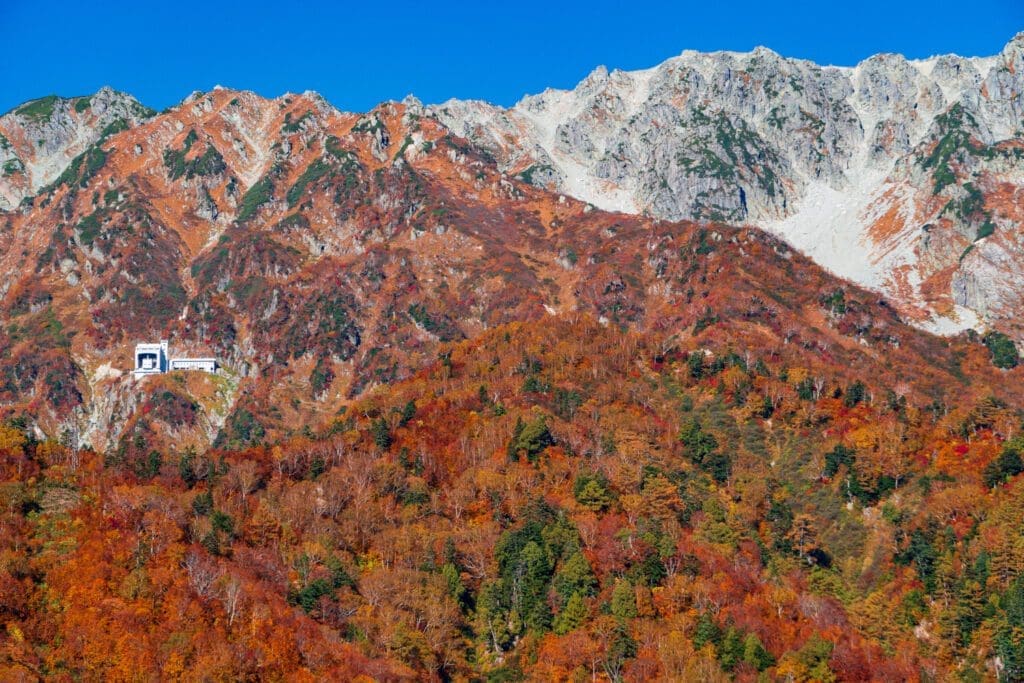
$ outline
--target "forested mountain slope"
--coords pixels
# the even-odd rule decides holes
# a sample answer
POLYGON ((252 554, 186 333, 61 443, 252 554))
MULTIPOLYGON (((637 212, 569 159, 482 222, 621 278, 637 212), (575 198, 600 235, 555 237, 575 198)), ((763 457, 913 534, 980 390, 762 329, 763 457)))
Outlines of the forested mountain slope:
POLYGON ((387 103, 364 115, 339 112, 312 93, 267 100, 252 93, 216 88, 157 115, 114 93, 23 106, 0 120, 27 172, 33 167, 15 130, 77 130, 45 154, 71 159, 57 175, 47 166, 4 190, 18 205, 0 212, 0 661, 4 680, 238 680, 935 680, 1024 678, 1024 507, 1021 371, 1012 338, 996 332, 936 336, 908 322, 903 303, 839 278, 767 231, 715 221, 674 221, 605 210, 506 173, 501 156, 458 134, 417 102, 387 103), (176 352, 219 357, 220 374, 174 372, 135 379, 130 372, 134 343, 168 338, 176 352))

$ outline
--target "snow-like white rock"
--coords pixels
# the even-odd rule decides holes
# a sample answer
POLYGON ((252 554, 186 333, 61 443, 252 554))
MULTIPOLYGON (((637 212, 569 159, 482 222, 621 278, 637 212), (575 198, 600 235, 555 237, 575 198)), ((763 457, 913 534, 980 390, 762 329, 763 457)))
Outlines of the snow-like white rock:
MULTIPOLYGON (((969 118, 972 134, 984 145, 1024 135, 1024 34, 1019 34, 999 55, 988 57, 937 56, 913 61, 896 54, 878 54, 852 67, 820 66, 806 60, 786 59, 763 47, 748 53, 687 51, 648 70, 625 72, 597 68, 572 90, 547 89, 506 109, 482 102, 453 100, 424 109, 455 131, 491 151, 504 170, 607 210, 648 214, 667 219, 716 220, 757 225, 777 234, 833 272, 911 306, 923 306, 922 284, 940 262, 953 266, 962 255, 946 242, 941 251, 925 238, 925 226, 936 218, 932 172, 921 163, 941 136, 939 119, 957 104, 969 118), (883 216, 897 228, 894 233, 870 229, 883 216)), ((947 334, 985 322, 989 300, 998 295, 988 275, 959 295, 961 311, 923 324, 947 334)), ((1024 175, 1020 159, 1002 175, 1024 175)), ((975 259, 961 259, 958 268, 973 268, 975 259)), ((975 228, 957 226, 965 235, 975 228)))

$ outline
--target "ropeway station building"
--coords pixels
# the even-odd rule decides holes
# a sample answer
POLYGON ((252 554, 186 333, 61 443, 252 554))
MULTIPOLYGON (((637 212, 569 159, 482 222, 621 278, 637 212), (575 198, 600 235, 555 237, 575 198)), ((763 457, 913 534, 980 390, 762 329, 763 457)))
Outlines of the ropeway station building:
POLYGON ((191 358, 169 358, 169 344, 167 340, 162 340, 158 343, 140 343, 136 345, 134 357, 135 362, 134 373, 136 377, 151 374, 160 374, 176 370, 195 370, 216 373, 219 368, 218 361, 214 357, 191 358))

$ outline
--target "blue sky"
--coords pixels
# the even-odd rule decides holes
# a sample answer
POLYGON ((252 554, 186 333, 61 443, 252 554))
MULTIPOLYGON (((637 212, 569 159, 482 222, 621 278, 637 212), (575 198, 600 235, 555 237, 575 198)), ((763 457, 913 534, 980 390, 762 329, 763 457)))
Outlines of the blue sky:
POLYGON ((970 55, 994 55, 1024 24, 1024 0, 990 0, 911 2, 772 2, 718 1, 663 3, 593 1, 576 3, 524 0, 505 2, 394 2, 321 3, 292 0, 288 3, 142 0, 105 2, 0 0, 0 112, 44 94, 84 95, 106 84, 131 93, 157 110, 177 102, 191 92, 220 84, 275 96, 287 91, 317 90, 339 108, 363 112, 379 101, 413 94, 430 103, 453 97, 480 98, 506 105, 546 87, 571 87, 599 64, 626 69, 646 68, 689 48, 746 50, 762 44, 784 55, 847 66, 881 50, 919 57, 948 52, 970 55))

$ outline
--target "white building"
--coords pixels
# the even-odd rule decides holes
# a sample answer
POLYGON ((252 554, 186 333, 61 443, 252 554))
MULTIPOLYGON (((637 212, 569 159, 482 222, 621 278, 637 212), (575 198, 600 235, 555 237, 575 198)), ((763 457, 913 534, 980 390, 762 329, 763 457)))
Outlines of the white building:
POLYGON ((158 343, 140 343, 135 346, 135 365, 134 372, 136 376, 147 374, 159 374, 167 371, 169 366, 168 357, 168 340, 162 340, 158 343))
POLYGON ((195 370, 216 373, 219 368, 218 361, 214 357, 191 358, 169 358, 169 345, 167 340, 162 340, 158 343, 140 343, 136 345, 134 357, 135 362, 134 373, 136 377, 149 374, 159 374, 175 370, 195 370))
POLYGON ((175 358, 170 361, 170 370, 198 370, 213 373, 217 372, 218 366, 217 359, 210 357, 203 358, 175 358))

